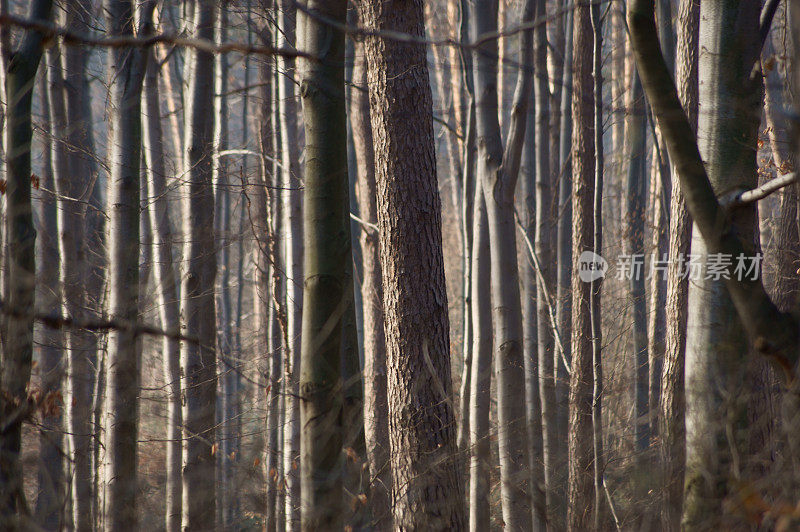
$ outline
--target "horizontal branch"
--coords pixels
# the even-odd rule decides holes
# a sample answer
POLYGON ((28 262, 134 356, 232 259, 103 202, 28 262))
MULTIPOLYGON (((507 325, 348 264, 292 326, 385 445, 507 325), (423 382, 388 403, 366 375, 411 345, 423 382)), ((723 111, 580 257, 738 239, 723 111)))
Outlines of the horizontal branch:
POLYGON ((269 56, 280 56, 290 58, 305 58, 311 60, 317 60, 315 56, 297 50, 266 45, 256 45, 234 42, 221 43, 217 44, 209 40, 186 37, 171 33, 160 33, 141 37, 131 36, 98 37, 73 31, 63 27, 40 20, 33 20, 5 13, 0 15, 0 27, 15 26, 23 29, 36 31, 48 39, 60 37, 68 44, 78 44, 96 47, 119 48, 127 47, 136 48, 144 48, 159 44, 171 44, 214 54, 219 54, 231 52, 269 56))
POLYGON ((112 330, 119 330, 131 332, 135 335, 143 334, 164 337, 180 341, 184 341, 194 344, 200 344, 199 338, 184 335, 178 331, 168 331, 150 325, 118 319, 103 320, 99 319, 78 319, 8 307, 4 302, 0 299, 0 314, 19 319, 32 319, 49 328, 55 329, 78 330, 97 332, 106 332, 112 330))
POLYGON ((767 182, 763 185, 754 189, 745 191, 737 191, 725 197, 721 198, 721 205, 728 207, 734 207, 743 206, 760 200, 785 187, 798 181, 798 173, 792 172, 773 179, 767 182))

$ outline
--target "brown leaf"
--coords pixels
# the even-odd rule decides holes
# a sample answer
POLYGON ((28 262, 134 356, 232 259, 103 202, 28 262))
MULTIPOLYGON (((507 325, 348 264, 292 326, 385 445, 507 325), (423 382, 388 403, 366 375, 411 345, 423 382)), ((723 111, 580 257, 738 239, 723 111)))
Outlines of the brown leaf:
POLYGON ((259 457, 255 457, 253 464, 254 467, 258 467, 260 465, 261 461, 259 457))
POLYGON ((211 447, 211 455, 214 456, 215 456, 218 449, 218 443, 214 443, 211 447))
POLYGON ((38 190, 40 187, 40 178, 36 174, 32 174, 31 177, 31 183, 33 187, 33 188, 38 190))
POLYGON ((0 180, 0 195, 4 195, 6 193, 7 181, 3 179, 4 180, 0 180))

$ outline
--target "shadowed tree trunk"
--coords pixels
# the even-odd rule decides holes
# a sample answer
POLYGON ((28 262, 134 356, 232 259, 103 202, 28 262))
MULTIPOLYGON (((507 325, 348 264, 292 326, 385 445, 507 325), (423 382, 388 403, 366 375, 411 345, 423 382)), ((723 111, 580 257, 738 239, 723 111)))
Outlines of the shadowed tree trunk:
MULTIPOLYGON (((173 262, 172 232, 168 214, 168 200, 166 182, 167 175, 164 160, 164 144, 158 84, 158 69, 154 55, 150 52, 144 84, 143 139, 144 156, 148 174, 146 196, 151 227, 153 231, 154 278, 157 290, 159 318, 163 329, 169 331, 179 331, 179 302, 177 293, 178 281, 173 262)), ((164 337, 162 341, 162 361, 164 380, 168 390, 166 427, 165 434, 166 444, 165 482, 166 486, 165 501, 165 527, 168 532, 180 531, 181 521, 181 431, 182 422, 180 376, 180 342, 174 338, 164 337)))
MULTIPOLYGON (((216 341, 214 283, 216 271, 216 258, 214 250, 214 202, 212 171, 214 116, 209 111, 213 108, 215 63, 211 53, 194 49, 189 55, 187 71, 191 73, 186 111, 185 156, 187 187, 185 198, 183 231, 187 238, 183 254, 185 269, 181 289, 181 313, 185 334, 198 342, 183 341, 181 345, 181 365, 184 381, 183 417, 184 421, 183 452, 182 526, 191 530, 212 528, 216 515, 215 444, 216 440, 215 417, 217 379, 215 346, 216 341)), ((201 0, 194 4, 192 25, 195 37, 213 41, 216 12, 215 1, 201 0)))
MULTIPOLYGON (((592 331, 590 315, 590 286, 573 273, 572 282, 572 319, 571 366, 569 402, 568 475, 567 498, 567 528, 571 530, 586 530, 590 528, 595 507, 593 483, 593 435, 592 428, 593 378, 592 331)), ((572 256, 578 259, 583 252, 593 250, 593 206, 595 162, 592 63, 593 38, 589 6, 577 6, 574 12, 573 85, 572 111, 573 121, 572 162, 573 180, 572 196, 573 232, 572 256)))
MULTIPOLYGON (((112 49, 109 59, 109 67, 113 74, 111 83, 110 166, 108 206, 109 218, 108 312, 110 317, 135 325, 139 313, 140 171, 142 138, 141 97, 147 59, 144 49, 112 49)), ((130 530, 137 526, 137 455, 140 378, 140 360, 139 339, 132 329, 116 329, 109 332, 106 366, 105 435, 104 492, 104 526, 109 530, 130 530)), ((104 8, 110 33, 116 36, 133 35, 134 15, 132 3, 126 0, 105 0, 104 8)), ((151 0, 141 6, 139 34, 148 32, 155 2, 151 0)))
MULTIPOLYGON (((46 530, 56 530, 61 527, 65 517, 64 510, 66 488, 62 450, 64 441, 62 386, 64 369, 62 361, 64 334, 56 329, 40 325, 34 331, 34 341, 38 349, 41 392, 44 402, 39 440, 38 489, 35 509, 36 523, 46 530)), ((54 191, 52 156, 56 137, 48 107, 49 87, 42 85, 41 102, 44 117, 43 168, 38 199, 37 220, 36 262, 39 266, 36 276, 36 308, 38 312, 49 313, 60 307, 62 298, 59 277, 58 233, 57 222, 57 200, 54 191)))
MULTIPOLYGON (((6 211, 5 227, 8 249, 7 291, 4 305, 22 315, 9 317, 6 322, 0 371, 0 415, 4 422, 4 429, 0 434, 0 528, 11 530, 27 528, 22 510, 26 508, 20 459, 22 422, 28 414, 27 388, 30 378, 33 347, 33 318, 31 312, 34 306, 35 276, 35 236, 31 198, 31 148, 32 130, 31 121, 32 91, 42 52, 43 38, 39 33, 29 30, 24 33, 18 49, 10 56, 5 77, 7 100, 5 145, 6 163, 6 211)), ((50 16, 52 1, 36 0, 31 4, 28 18, 46 21, 50 16)))
MULTIPOLYGON (((303 530, 336 529, 343 525, 342 452, 343 433, 342 418, 342 343, 347 312, 352 311, 352 286, 347 279, 352 258, 350 234, 344 79, 344 33, 305 13, 301 18, 298 33, 302 39, 302 49, 320 58, 319 62, 299 61, 306 143, 304 178, 304 282, 300 374, 300 406, 301 440, 300 471, 301 495, 301 526, 303 530)), ((326 2, 310 0, 306 8, 312 13, 344 23, 346 18, 346 1, 326 2)))
MULTIPOLYGON (((432 119, 432 100, 424 46, 372 36, 366 39, 371 118, 378 190, 378 214, 387 350, 387 373, 394 526, 401 529, 439 528, 462 529, 465 525, 463 493, 456 454, 456 432, 451 390, 449 339, 441 228, 441 207, 437 186, 432 119)), ((367 28, 404 32, 420 37, 424 35, 423 8, 421 1, 415 0, 391 7, 379 0, 365 0, 360 3, 362 21, 367 28)))
MULTIPOLYGON (((386 372, 386 342, 384 330, 383 297, 380 255, 379 235, 376 226, 361 228, 363 316, 364 331, 364 415, 366 444, 370 478, 370 505, 376 530, 388 530, 391 526, 391 472, 389 464, 389 435, 386 372)), ((353 86, 350 93, 350 118, 352 126, 355 154, 359 171, 357 178, 357 192, 360 217, 373 225, 377 222, 377 196, 373 147, 367 80, 367 59, 362 41, 355 41, 353 76, 353 86)))

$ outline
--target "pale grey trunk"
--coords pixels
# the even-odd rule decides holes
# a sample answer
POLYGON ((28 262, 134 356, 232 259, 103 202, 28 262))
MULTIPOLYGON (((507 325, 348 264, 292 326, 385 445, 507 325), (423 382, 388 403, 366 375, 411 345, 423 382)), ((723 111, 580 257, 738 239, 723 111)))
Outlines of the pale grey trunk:
POLYGON ((624 251, 630 262, 630 267, 626 272, 633 323, 633 359, 635 366, 635 394, 634 429, 636 449, 640 451, 648 447, 650 440, 648 410, 649 376, 645 278, 644 235, 647 182, 646 124, 644 91, 638 73, 634 72, 633 85, 629 102, 631 110, 626 123, 626 143, 630 153, 625 184, 624 219, 624 251))
MULTIPOLYGON (((555 457, 558 445, 556 414, 554 350, 554 334, 550 317, 550 303, 548 299, 551 290, 556 284, 556 226, 554 222, 558 211, 554 208, 555 190, 557 186, 550 164, 550 126, 550 95, 547 71, 547 34, 545 25, 541 24, 534 31, 535 49, 535 75, 534 87, 535 109, 535 137, 527 139, 535 148, 536 208, 535 247, 541 269, 537 285, 536 311, 538 326, 538 377, 541 409, 537 413, 541 419, 534 422, 541 429, 541 439, 544 482, 539 486, 532 484, 531 490, 544 489, 547 518, 555 513, 555 508, 558 504, 553 486, 557 474, 555 457)), ((536 4, 536 18, 542 20, 546 17, 545 2, 540 0, 536 4)), ((532 450, 539 444, 532 439, 539 437, 534 430, 534 425, 529 424, 532 450)))
POLYGON ((490 392, 492 361, 492 348, 490 248, 486 210, 482 188, 478 186, 475 191, 474 211, 472 217, 472 269, 470 295, 473 338, 471 349, 472 359, 470 384, 469 447, 469 531, 481 532, 490 529, 490 503, 489 498, 491 462, 491 443, 489 431, 489 417, 491 396, 490 392))
MULTIPOLYGON (((7 318, 0 370, 0 387, 4 392, 0 398, 0 412, 5 428, 0 435, 0 528, 15 530, 28 527, 20 512, 25 506, 22 465, 20 461, 22 424, 28 405, 26 389, 30 379, 33 344, 33 310, 35 294, 35 234, 31 201, 31 150, 32 128, 31 119, 32 91, 42 52, 43 37, 36 32, 26 31, 23 36, 19 47, 9 61, 5 78, 7 99, 5 147, 6 161, 6 212, 5 227, 8 249, 8 267, 4 305, 21 314, 7 318)), ((31 4, 28 17, 33 19, 48 20, 52 5, 52 1, 38 0, 31 4)))
MULTIPOLYGON (((389 437, 386 371, 386 343, 384 327, 382 278, 380 266, 379 234, 373 227, 362 227, 360 235, 362 258, 362 280, 364 337, 364 426, 370 478, 370 504, 374 528, 383 531, 391 528, 391 471, 389 465, 389 437)), ((355 155, 358 167, 356 192, 359 206, 359 214, 362 219, 374 225, 377 221, 377 199, 372 132, 370 120, 366 57, 363 44, 356 41, 354 49, 353 86, 350 92, 350 118, 353 134, 355 155)))
MULTIPOLYGON (((148 174, 146 194, 148 208, 147 213, 153 233, 154 276, 161 327, 167 331, 179 331, 179 305, 177 291, 178 281, 173 260, 172 232, 168 212, 169 207, 166 182, 167 174, 164 158, 164 139, 162 126, 158 82, 158 68, 151 51, 144 82, 143 139, 144 156, 148 174)), ((165 436, 166 443, 165 484, 165 527, 168 532, 180 531, 181 519, 181 431, 182 422, 180 378, 180 342, 174 338, 164 337, 162 341, 162 358, 163 374, 167 392, 167 414, 165 436)))
MULTIPOLYGON (((63 509, 66 496, 63 453, 64 433, 61 393, 64 370, 62 361, 64 336, 62 332, 50 327, 40 325, 34 329, 34 341, 37 345, 39 360, 40 390, 44 399, 39 437, 38 488, 35 511, 37 525, 48 530, 57 530, 62 526, 65 515, 63 509)), ((58 234, 57 225, 57 200, 55 196, 51 150, 55 137, 48 107, 49 88, 42 86, 41 99, 44 118, 43 128, 47 136, 41 139, 43 146, 43 166, 37 212, 37 222, 36 261, 39 266, 36 275, 36 312, 51 313, 61 305, 61 289, 59 278, 58 234)))
MULTIPOLYGON (((723 280, 708 280, 704 274, 699 281, 690 283, 686 356, 686 476, 683 525, 686 529, 697 530, 725 526, 722 509, 723 500, 735 492, 735 471, 747 472, 750 450, 742 421, 750 403, 755 399, 754 378, 744 331, 723 280)), ((747 189, 757 186, 756 145, 760 115, 760 80, 748 81, 751 65, 755 64, 759 55, 758 28, 760 2, 752 0, 725 0, 701 3, 699 49, 699 80, 698 144, 711 185, 718 196, 736 187, 747 189)), ((732 211, 729 220, 733 230, 744 242, 753 242, 756 237, 755 207, 751 205, 732 211)), ((708 257, 703 239, 696 230, 692 242, 692 254, 699 255, 704 271, 708 257)))
MULTIPOLYGON (((287 520, 291 530, 298 530, 300 525, 300 493, 299 468, 290 465, 299 463, 300 443, 300 412, 297 398, 299 394, 298 381, 300 364, 303 299, 303 251, 302 184, 299 162, 300 147, 298 143, 297 124, 298 109, 295 85, 295 61, 280 55, 277 59, 277 99, 280 124, 280 140, 281 166, 280 179, 275 180, 284 188, 279 195, 282 207, 284 239, 278 242, 285 242, 283 252, 285 273, 286 309, 287 364, 285 368, 286 382, 292 391, 286 396, 287 422, 290 437, 285 444, 284 469, 286 473, 287 510, 287 520)), ((281 47, 295 47, 295 4, 289 0, 279 0, 277 45, 281 47)))
MULTIPOLYGON (((519 401, 519 392, 525 388, 522 315, 520 301, 514 211, 514 189, 517 181, 527 116, 527 105, 531 90, 533 45, 532 32, 524 32, 520 41, 520 68, 510 120, 507 145, 504 153, 497 115, 498 106, 497 71, 498 42, 490 40, 474 50, 478 159, 477 174, 486 198, 491 254, 492 303, 494 319, 494 344, 498 399, 498 433, 503 521, 512 530, 526 530, 532 527, 532 514, 537 514, 536 527, 541 528, 546 520, 543 511, 531 499, 528 437, 526 424, 525 401, 519 401)), ((497 2, 474 4, 470 19, 472 23, 471 39, 497 30, 497 2)), ((534 3, 530 0, 525 3, 523 20, 533 19, 534 3)))
MULTIPOLYGON (((184 248, 183 259, 185 263, 181 289, 181 314, 186 335, 198 340, 181 342, 181 365, 184 382, 183 420, 183 454, 182 527, 195 530, 213 527, 216 515, 215 444, 216 440, 215 415, 217 379, 215 348, 216 338, 214 284, 216 269, 216 258, 214 250, 214 201, 212 175, 214 116, 209 110, 213 108, 214 58, 210 52, 195 50, 190 53, 187 69, 191 72, 186 112, 185 155, 187 189, 185 193, 184 230, 187 240, 184 248)), ((194 5, 193 26, 195 37, 212 40, 214 36, 215 1, 201 0, 194 5)))
MULTIPOLYGON (((109 258, 108 281, 109 290, 108 313, 111 318, 134 325, 138 318, 139 277, 141 125, 141 96, 147 58, 143 50, 115 49, 110 52, 109 67, 113 74, 111 82, 110 165, 108 207, 109 219, 108 234, 109 258)), ((140 353, 137 347, 139 340, 131 328, 109 331, 106 364, 106 395, 104 413, 104 527, 109 530, 129 530, 137 526, 137 453, 140 382, 140 353)), ((134 16, 131 3, 124 0, 106 0, 104 7, 111 35, 121 36, 133 34, 134 16)), ((147 26, 156 2, 148 2, 142 8, 143 28, 147 26)))

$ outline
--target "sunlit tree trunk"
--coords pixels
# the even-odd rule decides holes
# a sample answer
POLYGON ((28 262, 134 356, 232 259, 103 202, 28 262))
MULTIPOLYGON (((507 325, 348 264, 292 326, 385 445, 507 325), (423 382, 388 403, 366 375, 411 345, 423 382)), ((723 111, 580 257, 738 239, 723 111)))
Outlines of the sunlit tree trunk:
MULTIPOLYGON (((670 206, 670 221, 669 264, 667 276, 666 319, 666 347, 661 382, 661 400, 659 430, 665 487, 662 511, 662 524, 667 531, 679 531, 682 508, 685 450, 685 423, 684 362, 686 342, 687 308, 689 280, 681 275, 681 259, 689 254, 692 228, 681 189, 680 182, 676 179, 671 191, 670 206)), ((681 0, 677 20, 677 32, 676 83, 680 100, 692 126, 696 128, 698 103, 697 74, 699 14, 699 2, 695 0, 681 0)))
MULTIPOLYGON (((141 97, 147 59, 144 51, 120 48, 111 51, 108 64, 113 74, 111 82, 110 167, 108 204, 109 222, 108 234, 109 256, 108 284, 109 288, 108 311, 110 317, 132 324, 137 322, 139 311, 140 168, 142 136, 141 97)), ((113 329, 109 333, 106 369, 105 437, 104 490, 104 526, 109 530, 129 530, 137 526, 137 454, 140 381, 140 353, 136 333, 130 329, 113 329)), ((133 35, 134 14, 131 2, 123 0, 106 0, 104 8, 110 33, 118 36, 133 35)), ((140 28, 146 31, 156 2, 150 1, 142 5, 140 28)))
MULTIPOLYGON (((153 233, 154 278, 157 292, 159 318, 163 329, 167 331, 179 331, 179 302, 177 294, 178 281, 173 260, 172 231, 168 214, 169 200, 166 187, 167 171, 165 165, 164 144, 158 83, 158 67, 151 52, 144 82, 143 139, 144 157, 148 174, 146 194, 150 223, 153 233)), ((164 337, 162 341, 162 362, 164 379, 168 393, 165 437, 166 441, 165 486, 165 527, 168 532, 180 531, 181 517, 181 432, 182 421, 180 377, 180 342, 174 338, 164 337)))
MULTIPOLYGON (((216 440, 215 415, 217 378, 215 345, 216 341, 214 283, 216 271, 216 258, 214 250, 214 199, 212 179, 212 168, 214 117, 212 112, 215 64, 213 56, 207 51, 193 50, 189 55, 187 70, 191 73, 186 111, 185 156, 187 186, 185 199, 183 231, 187 240, 183 251, 184 269, 181 291, 181 315, 185 334, 197 340, 181 342, 181 366, 184 380, 183 393, 183 479, 182 526, 191 530, 207 529, 213 526, 216 514, 215 444, 216 440)), ((199 0, 193 7, 194 37, 213 40, 216 6, 211 0, 199 0)))
MULTIPOLYGON (((399 529, 448 528, 460 529, 465 526, 463 492, 457 460, 455 418, 451 397, 450 353, 441 228, 441 206, 437 188, 432 117, 432 100, 424 46, 373 36, 366 39, 371 119, 378 191, 378 224, 380 232, 387 356, 387 373, 394 526, 399 529)), ((390 30, 424 36, 423 3, 418 0, 390 6, 378 0, 365 0, 360 3, 362 23, 373 30, 390 30)))
MULTIPOLYGON (((569 411, 567 514, 567 528, 571 530, 585 530, 590 529, 594 512, 593 465, 592 401, 593 376, 592 335, 590 312, 590 286, 573 273, 572 282, 572 330, 569 411)), ((582 253, 593 249, 593 206, 595 161, 594 146, 592 58, 593 40, 588 6, 579 6, 574 10, 573 85, 572 109, 573 123, 572 162, 573 180, 572 194, 573 236, 572 256, 577 259, 582 253)))

